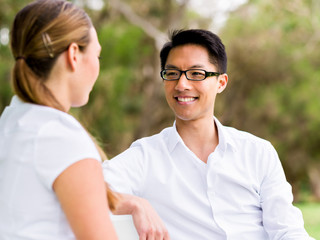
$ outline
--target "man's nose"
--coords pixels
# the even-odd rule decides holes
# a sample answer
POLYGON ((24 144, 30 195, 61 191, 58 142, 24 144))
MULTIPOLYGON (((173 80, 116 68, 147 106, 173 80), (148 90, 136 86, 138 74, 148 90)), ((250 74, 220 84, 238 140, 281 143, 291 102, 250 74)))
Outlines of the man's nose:
POLYGON ((183 72, 177 82, 175 89, 179 91, 182 91, 190 89, 191 81, 186 78, 186 74, 187 73, 183 72))

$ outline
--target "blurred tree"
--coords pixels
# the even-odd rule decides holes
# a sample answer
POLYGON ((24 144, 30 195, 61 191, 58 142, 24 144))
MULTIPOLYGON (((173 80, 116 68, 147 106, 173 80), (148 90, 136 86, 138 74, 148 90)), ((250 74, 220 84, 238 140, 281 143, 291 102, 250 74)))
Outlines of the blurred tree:
POLYGON ((320 103, 318 91, 320 87, 320 59, 319 55, 320 39, 320 2, 316 0, 272 1, 265 1, 253 0, 232 14, 223 32, 222 36, 226 43, 229 60, 229 86, 226 92, 221 96, 220 103, 217 111, 225 123, 256 134, 271 141, 277 149, 283 164, 288 180, 292 184, 296 199, 299 200, 299 194, 303 186, 310 186, 314 197, 320 201, 320 164, 320 150, 319 146, 320 140, 320 103))
POLYGON ((11 27, 12 21, 16 13, 26 2, 25 0, 0 0, 0 7, 1 5, 0 12, 0 114, 4 107, 9 104, 12 94, 10 86, 10 76, 11 70, 13 63, 13 58, 10 52, 8 43, 9 35, 9 30, 11 27))
POLYGON ((158 1, 154 0, 147 1, 143 0, 111 0, 106 2, 103 9, 97 14, 90 14, 93 18, 103 48, 102 52, 101 69, 100 77, 93 91, 90 103, 79 112, 79 116, 86 125, 91 126, 96 130, 96 135, 106 143, 105 147, 110 157, 126 149, 135 139, 155 133, 167 126, 172 124, 174 117, 171 111, 167 106, 162 89, 162 81, 160 77, 159 51, 166 40, 166 34, 170 29, 179 28, 187 28, 191 23, 196 27, 202 27, 207 28, 210 22, 187 9, 188 0, 181 1, 169 0, 158 1))
MULTIPOLYGON (((319 0, 294 0, 290 1, 278 0, 250 0, 247 4, 230 14, 230 18, 226 26, 221 31, 221 36, 226 45, 229 59, 229 87, 218 99, 215 113, 223 123, 248 131, 271 141, 277 149, 285 169, 288 180, 293 184, 296 200, 299 200, 299 193, 304 185, 309 186, 315 198, 320 199, 320 151, 319 147, 320 107, 318 92, 320 81, 319 58, 320 32, 319 0)), ((172 124, 174 117, 164 98, 161 79, 159 73, 159 50, 169 30, 177 28, 209 28, 213 21, 188 8, 189 0, 104 0, 103 8, 93 9, 91 4, 99 0, 75 0, 76 3, 84 7, 91 17, 96 27, 102 47, 100 76, 92 92, 88 105, 80 109, 73 109, 72 113, 82 121, 101 141, 110 158, 128 147, 133 140, 155 133, 172 124)), ((0 42, 0 113, 9 102, 12 95, 9 82, 13 60, 8 46, 0 42)), ((0 29, 10 29, 14 16, 19 9, 32 0, 0 0, 0 29)))

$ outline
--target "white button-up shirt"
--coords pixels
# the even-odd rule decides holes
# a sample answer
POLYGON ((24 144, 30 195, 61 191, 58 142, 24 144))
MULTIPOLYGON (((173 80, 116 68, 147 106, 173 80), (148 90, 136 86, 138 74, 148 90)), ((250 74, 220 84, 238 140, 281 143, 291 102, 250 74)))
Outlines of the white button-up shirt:
POLYGON ((115 191, 139 196, 148 200, 164 221, 173 240, 218 240, 222 239, 235 240, 264 240, 269 239, 294 240, 302 240, 311 239, 306 232, 303 225, 303 219, 300 210, 292 205, 293 198, 291 188, 285 177, 284 172, 277 154, 275 150, 269 142, 242 131, 223 126, 215 119, 218 130, 219 144, 213 153, 209 154, 207 165, 202 161, 186 146, 176 130, 175 126, 164 129, 161 133, 135 141, 130 148, 111 160, 103 163, 105 179, 115 191))

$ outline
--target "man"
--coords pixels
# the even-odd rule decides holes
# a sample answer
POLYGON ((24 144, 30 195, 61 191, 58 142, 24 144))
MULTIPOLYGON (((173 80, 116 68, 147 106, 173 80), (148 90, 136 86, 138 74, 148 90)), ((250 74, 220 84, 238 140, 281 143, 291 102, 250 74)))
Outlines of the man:
POLYGON ((105 180, 118 192, 134 195, 146 199, 156 211, 164 222, 172 239, 177 240, 223 239, 234 240, 294 239, 311 239, 304 229, 301 212, 292 205, 293 198, 290 186, 286 180, 281 164, 276 152, 270 143, 248 133, 224 126, 214 117, 215 96, 226 88, 228 80, 227 71, 227 59, 224 46, 218 36, 206 30, 173 31, 170 42, 166 43, 160 53, 163 83, 167 102, 175 115, 175 122, 173 126, 165 129, 158 134, 135 141, 131 147, 110 161, 104 163, 105 180))

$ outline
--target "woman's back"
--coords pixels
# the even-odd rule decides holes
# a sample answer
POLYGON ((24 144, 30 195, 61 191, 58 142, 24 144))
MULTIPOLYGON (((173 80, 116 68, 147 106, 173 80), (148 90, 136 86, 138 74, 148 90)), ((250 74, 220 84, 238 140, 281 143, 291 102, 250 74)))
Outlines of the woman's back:
POLYGON ((48 107, 35 104, 25 103, 14 97, 9 107, 5 109, 0 119, 0 239, 75 239, 74 235, 69 226, 68 222, 52 187, 53 183, 59 174, 69 166, 81 159, 88 158, 101 159, 91 139, 79 123, 71 116, 61 111, 48 107))

